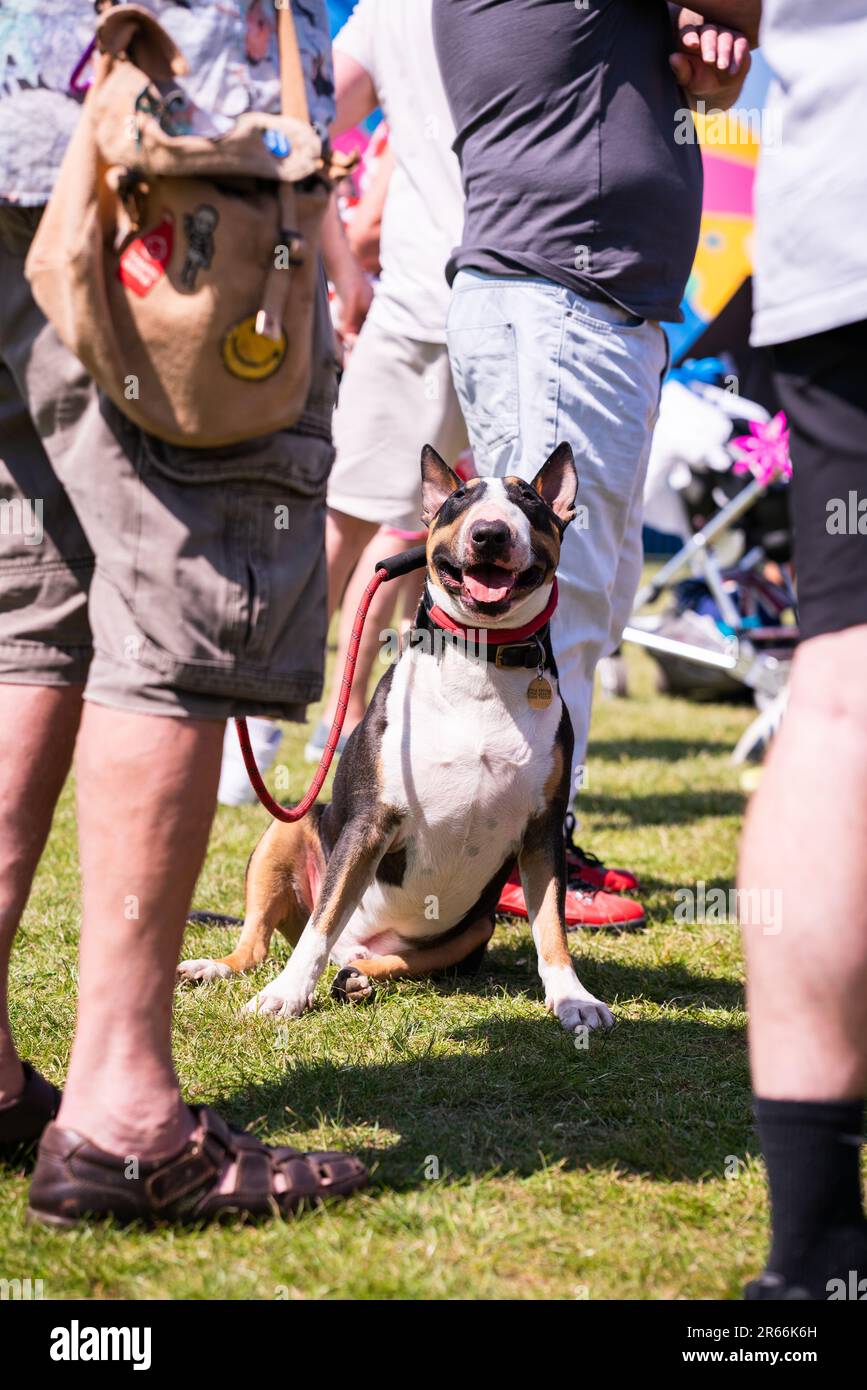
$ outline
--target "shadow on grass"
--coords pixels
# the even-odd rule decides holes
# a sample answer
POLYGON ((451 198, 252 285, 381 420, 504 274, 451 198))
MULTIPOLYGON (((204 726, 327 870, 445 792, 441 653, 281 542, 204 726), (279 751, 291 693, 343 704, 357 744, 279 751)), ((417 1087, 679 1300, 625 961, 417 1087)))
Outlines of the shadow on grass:
MULTIPOLYGON (((737 884, 734 876, 713 875, 701 880, 704 909, 699 898, 699 878, 692 878, 678 882, 642 873, 641 878, 641 900, 646 910, 648 922, 637 930, 642 933, 671 921, 690 925, 690 919, 684 915, 685 908, 692 902, 695 912, 718 910, 721 902, 715 895, 720 892, 724 895, 726 911, 733 933, 738 931, 730 904, 730 894, 737 884), (683 898, 685 890, 693 894, 693 899, 683 898)), ((582 933, 578 932, 570 937, 573 942, 580 941, 582 933)), ((702 926, 705 919, 697 918, 695 925, 702 926)), ((611 930, 608 934, 617 935, 616 931, 611 930)))
MULTIPOLYGON (((475 982, 441 982, 442 993, 490 997, 492 990, 509 990, 519 972, 523 991, 539 999, 538 1019, 492 1018, 466 1024, 465 1015, 437 1035, 435 1052, 429 1034, 402 1039, 402 1055, 394 1061, 339 1066, 329 1059, 296 1060, 286 1077, 252 1085, 218 1102, 236 1123, 258 1122, 261 1135, 285 1128, 287 1108, 298 1126, 311 1129, 322 1121, 345 1128, 378 1126, 400 1137, 391 1147, 361 1153, 377 1166, 376 1183, 400 1191, 423 1185, 429 1159, 436 1158, 441 1177, 464 1178, 497 1172, 525 1176, 563 1162, 570 1169, 617 1169, 667 1180, 722 1176, 731 1154, 743 1158, 753 1149, 745 1036, 740 1027, 693 1018, 622 1019, 609 1037, 592 1037, 584 1049, 543 1012, 541 993, 523 971, 498 968, 498 951, 475 982), (460 1056, 444 1050, 459 1045, 460 1056)), ((734 982, 696 976, 676 965, 652 969, 586 962, 580 972, 588 988, 609 998, 634 996, 684 1007, 732 1009, 740 1003, 740 990, 734 982)))
POLYGON ((0 1179, 29 1177, 32 1173, 36 1158, 36 1144, 22 1146, 16 1150, 10 1146, 0 1153, 0 1179))
MULTIPOLYGON (((739 982, 730 978, 696 974, 677 960, 652 966, 608 958, 601 961, 583 955, 584 944, 596 934, 576 932, 569 935, 570 950, 583 983, 593 993, 606 1000, 640 998, 659 1005, 677 1002, 683 1007, 732 1010, 743 1006, 743 989, 739 982)), ((453 993, 488 994, 499 988, 516 989, 542 1000, 543 995, 537 972, 535 951, 531 942, 498 941, 495 935, 494 944, 487 950, 480 973, 469 981, 452 975, 442 977, 438 984, 444 994, 453 993)))
POLYGON ((707 739, 649 738, 628 738, 600 740, 591 738, 588 750, 588 757, 591 762, 595 759, 617 763, 630 759, 651 759, 656 761, 677 762, 704 754, 727 756, 731 753, 732 743, 727 741, 716 741, 707 739))
POLYGON ((586 811, 601 819, 600 823, 594 822, 594 836, 605 827, 605 818, 614 828, 626 822, 640 827, 660 825, 668 826, 694 823, 698 819, 713 817, 739 817, 743 815, 746 799, 745 794, 737 791, 710 789, 667 793, 655 792, 643 795, 614 796, 598 795, 588 792, 586 798, 586 811))

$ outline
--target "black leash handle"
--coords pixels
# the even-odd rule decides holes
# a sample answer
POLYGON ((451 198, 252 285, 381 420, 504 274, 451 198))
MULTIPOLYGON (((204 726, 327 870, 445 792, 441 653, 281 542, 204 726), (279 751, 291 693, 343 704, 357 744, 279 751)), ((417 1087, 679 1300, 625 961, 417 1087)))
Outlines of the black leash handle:
POLYGON ((395 579, 422 567, 426 566, 426 544, 421 544, 375 564, 375 571, 384 570, 388 580, 395 579))

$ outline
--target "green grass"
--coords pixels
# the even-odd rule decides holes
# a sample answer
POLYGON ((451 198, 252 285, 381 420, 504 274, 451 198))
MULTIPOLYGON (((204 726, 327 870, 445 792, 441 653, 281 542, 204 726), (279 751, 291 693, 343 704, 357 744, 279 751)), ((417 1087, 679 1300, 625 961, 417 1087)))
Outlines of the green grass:
MULTIPOLYGON (((185 1092, 271 1140, 359 1150, 374 1170, 367 1193, 285 1225, 146 1232, 96 1224, 65 1235, 23 1225, 28 1179, 20 1170, 0 1169, 0 1276, 43 1279, 45 1297, 143 1298, 737 1298, 742 1282, 762 1265, 767 1201, 750 1121, 740 946, 734 925, 680 924, 673 917, 679 887, 731 884, 744 797, 727 756, 751 716, 748 708, 692 704, 655 695, 650 660, 635 651, 630 654, 631 699, 596 702, 580 839, 610 861, 635 867, 642 879, 649 926, 636 935, 585 934, 571 937, 583 982, 615 1008, 619 1027, 581 1052, 544 1011, 527 924, 500 924, 480 975, 468 982, 401 982, 381 989, 374 1007, 353 1010, 331 1002, 323 985, 313 1014, 284 1025, 238 1017, 240 1005, 284 964, 284 945, 251 978, 177 993, 174 1047, 185 1092)), ((73 798, 67 786, 12 961, 12 1016, 22 1052, 58 1083, 64 1075, 74 1017, 79 905, 73 798)), ((260 808, 219 810, 195 905, 240 912, 244 863, 266 820, 260 808)), ((278 760, 291 770, 290 796, 301 795, 310 771, 300 760, 305 731, 288 727, 278 760)), ((223 954, 232 933, 190 928, 185 955, 223 954)))

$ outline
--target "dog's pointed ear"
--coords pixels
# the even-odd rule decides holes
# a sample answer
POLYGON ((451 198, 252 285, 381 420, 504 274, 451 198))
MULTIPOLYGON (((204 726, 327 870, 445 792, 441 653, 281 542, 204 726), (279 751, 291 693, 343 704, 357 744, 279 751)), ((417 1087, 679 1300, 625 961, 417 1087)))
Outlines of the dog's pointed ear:
POLYGON ((556 447, 532 481, 532 485, 542 498, 554 512, 564 528, 573 520, 576 514, 575 505, 579 482, 572 449, 566 441, 556 447))
POLYGON ((428 527, 434 517, 449 495, 461 486, 461 480, 430 445, 426 444, 421 451, 422 499, 422 521, 428 527))

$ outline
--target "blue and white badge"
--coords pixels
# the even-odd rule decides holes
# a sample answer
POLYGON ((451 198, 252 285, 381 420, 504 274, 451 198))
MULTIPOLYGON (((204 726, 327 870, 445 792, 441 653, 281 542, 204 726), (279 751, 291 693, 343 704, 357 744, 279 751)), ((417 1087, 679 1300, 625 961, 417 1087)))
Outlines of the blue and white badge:
POLYGON ((270 152, 278 158, 285 159, 291 152, 291 142, 283 132, 275 128, 268 128, 263 133, 263 140, 270 152))

